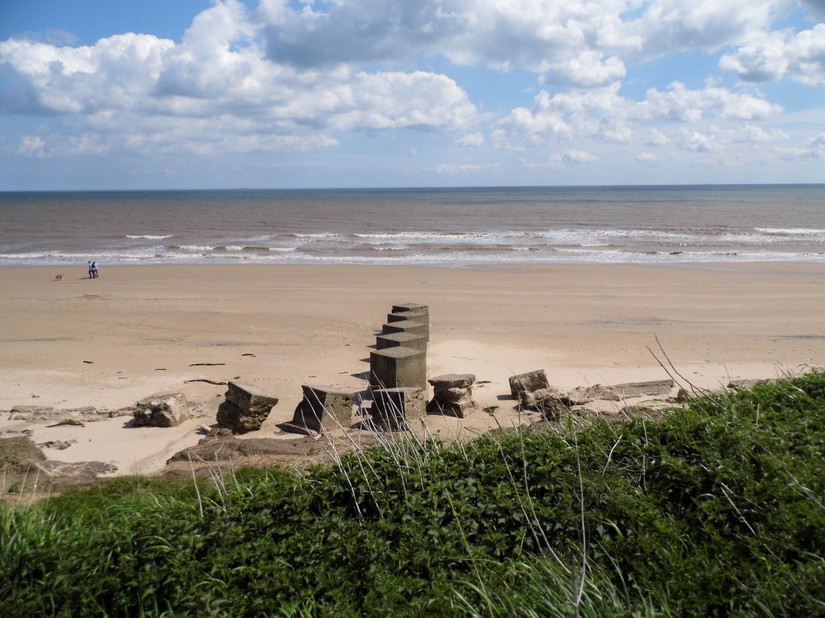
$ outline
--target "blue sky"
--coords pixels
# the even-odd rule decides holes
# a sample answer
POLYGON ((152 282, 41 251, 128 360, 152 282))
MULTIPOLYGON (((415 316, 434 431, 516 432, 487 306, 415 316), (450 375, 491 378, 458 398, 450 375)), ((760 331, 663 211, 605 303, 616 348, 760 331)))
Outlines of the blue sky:
POLYGON ((142 0, 0 0, 0 190, 528 185, 825 182, 825 0, 409 0, 142 0))

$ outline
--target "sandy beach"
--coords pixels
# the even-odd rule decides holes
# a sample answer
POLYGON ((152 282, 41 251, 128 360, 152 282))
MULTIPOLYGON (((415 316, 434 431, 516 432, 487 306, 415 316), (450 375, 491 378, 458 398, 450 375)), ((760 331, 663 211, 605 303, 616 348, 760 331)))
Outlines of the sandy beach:
POLYGON ((429 305, 431 328, 427 375, 472 372, 478 381, 473 394, 481 406, 499 405, 499 419, 481 412, 464 421, 434 419, 439 431, 456 431, 455 424, 481 431, 512 414, 516 403, 509 398, 508 377, 535 369, 545 369, 552 385, 561 388, 668 378, 660 362, 668 360, 684 379, 701 388, 720 388, 733 379, 771 378, 825 365, 825 264, 764 263, 737 265, 521 265, 465 269, 369 266, 198 265, 102 267, 99 279, 88 279, 84 268, 0 267, 2 325, 0 338, 0 437, 29 429, 36 444, 59 439, 73 443, 64 450, 43 449, 50 460, 111 462, 120 474, 160 472, 172 454, 201 440, 197 427, 212 424, 226 387, 209 382, 243 381, 281 398, 257 437, 276 436, 278 423, 291 419, 303 384, 323 384, 363 391, 371 346, 393 303, 415 302, 429 305), (13 418, 7 411, 19 406, 119 409, 155 393, 184 392, 197 416, 175 429, 130 428, 124 416, 75 427, 54 427, 13 418))

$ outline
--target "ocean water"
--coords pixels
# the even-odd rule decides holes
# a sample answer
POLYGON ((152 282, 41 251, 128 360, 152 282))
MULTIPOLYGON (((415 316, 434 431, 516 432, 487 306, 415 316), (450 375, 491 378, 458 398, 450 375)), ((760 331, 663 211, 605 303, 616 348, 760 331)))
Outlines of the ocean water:
POLYGON ((0 266, 85 264, 94 259, 101 265, 195 263, 370 264, 411 264, 457 266, 480 264, 541 263, 825 262, 825 185, 750 185, 740 186, 543 187, 339 190, 266 190, 0 193, 0 266))

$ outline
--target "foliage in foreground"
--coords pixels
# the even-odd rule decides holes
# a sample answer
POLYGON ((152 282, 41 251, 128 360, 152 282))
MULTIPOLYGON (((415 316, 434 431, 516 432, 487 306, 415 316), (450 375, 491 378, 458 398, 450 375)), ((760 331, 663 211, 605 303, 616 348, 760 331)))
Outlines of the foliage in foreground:
POLYGON ((764 614, 782 616, 825 614, 825 470, 825 374, 817 372, 741 393, 704 397, 656 422, 639 418, 616 424, 598 420, 539 431, 506 432, 448 448, 436 442, 395 441, 368 453, 343 457, 336 467, 314 469, 302 476, 276 469, 244 471, 216 483, 177 483, 125 478, 85 491, 72 491, 31 508, 0 512, 0 615, 226 616, 392 615, 567 616, 764 614))

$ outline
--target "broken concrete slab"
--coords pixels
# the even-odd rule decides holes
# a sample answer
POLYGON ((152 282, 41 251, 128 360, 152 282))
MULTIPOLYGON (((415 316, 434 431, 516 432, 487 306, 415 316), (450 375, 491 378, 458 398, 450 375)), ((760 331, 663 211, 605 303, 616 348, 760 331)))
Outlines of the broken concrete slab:
POLYGON ((636 382, 613 385, 611 389, 617 393, 621 399, 626 399, 647 396, 664 396, 669 395, 675 385, 674 380, 670 379, 663 380, 640 382, 636 382))

